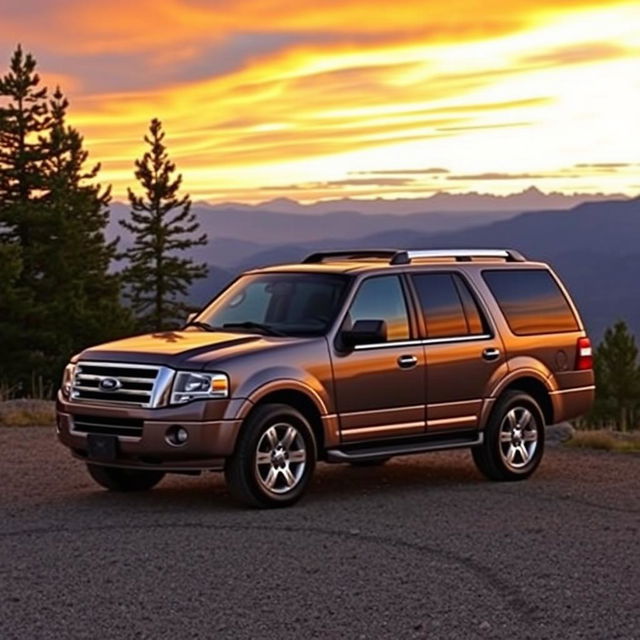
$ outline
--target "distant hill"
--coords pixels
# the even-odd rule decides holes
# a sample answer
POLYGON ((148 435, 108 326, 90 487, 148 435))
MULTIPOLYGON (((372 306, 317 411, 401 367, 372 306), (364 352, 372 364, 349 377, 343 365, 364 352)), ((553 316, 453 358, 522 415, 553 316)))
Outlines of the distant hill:
MULTIPOLYGON (((252 245, 269 245, 316 241, 325 238, 336 237, 348 240, 404 228, 428 234, 457 230, 511 218, 523 211, 571 207, 588 199, 600 202, 605 196, 578 194, 571 195, 545 194, 534 187, 521 193, 504 196, 471 193, 465 194, 438 193, 427 198, 383 199, 367 200, 341 199, 305 205, 289 199, 278 199, 257 205, 234 203, 223 205, 195 204, 193 208, 205 233, 211 238, 211 245, 197 254, 199 259, 205 258, 225 264, 227 250, 218 242, 221 238, 234 239, 233 251, 239 251, 241 259, 253 251, 252 245)), ((128 243, 127 234, 117 221, 129 215, 129 208, 123 203, 114 203, 108 233, 109 239, 121 235, 124 246, 128 243)), ((621 195, 607 198, 626 198, 621 195)))
POLYGON ((234 265, 225 265, 229 271, 235 273, 250 267, 299 260, 310 251, 322 248, 373 247, 435 248, 444 247, 512 247, 518 249, 531 258, 550 262, 568 285, 583 313, 585 321, 594 337, 599 338, 605 327, 619 318, 626 319, 640 338, 640 207, 640 199, 618 202, 584 203, 570 210, 528 212, 510 219, 447 233, 424 233, 411 229, 401 229, 362 236, 356 239, 328 238, 300 243, 271 246, 241 259, 234 265))
POLYGON ((533 186, 519 193, 500 195, 473 192, 465 193, 450 193, 443 191, 421 198, 377 198, 373 199, 341 198, 308 204, 304 204, 290 198, 279 198, 255 205, 236 203, 227 203, 216 205, 198 204, 202 207, 209 207, 213 210, 267 211, 273 213, 309 214, 318 215, 331 213, 357 212, 369 215, 408 215, 413 213, 454 212, 489 212, 495 214, 502 212, 520 212, 528 210, 555 209, 568 209, 586 201, 623 200, 628 198, 622 194, 586 194, 582 193, 568 194, 554 192, 545 193, 533 186))
POLYGON ((211 238, 210 245, 195 252, 197 258, 215 266, 207 280, 199 282, 192 292, 194 303, 203 304, 234 275, 249 267, 299 260, 310 251, 324 248, 391 247, 409 248, 448 247, 514 247, 532 258, 548 261, 553 265, 572 291, 592 335, 599 339, 605 327, 619 318, 626 319, 640 339, 640 198, 626 200, 586 202, 569 209, 532 211, 524 213, 486 212, 428 213, 403 215, 367 215, 360 213, 302 215, 269 211, 212 209, 198 210, 198 214, 211 238))

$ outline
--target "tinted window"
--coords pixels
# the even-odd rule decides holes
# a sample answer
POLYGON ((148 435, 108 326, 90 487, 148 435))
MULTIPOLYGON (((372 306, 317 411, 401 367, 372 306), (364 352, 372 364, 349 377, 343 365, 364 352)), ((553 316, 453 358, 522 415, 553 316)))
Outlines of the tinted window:
POLYGON ((547 270, 497 270, 484 272, 483 276, 504 314, 511 329, 515 334, 524 335, 573 331, 578 329, 576 319, 564 295, 551 275, 547 270))
POLYGON ((457 337, 482 334, 486 332, 486 328, 476 302, 464 281, 457 274, 445 273, 416 274, 412 279, 417 292, 429 338, 457 337))
POLYGON ((307 274, 273 273, 242 276, 218 297, 198 316, 198 320, 208 323, 215 327, 223 328, 225 324, 250 322, 265 324, 285 334, 323 334, 338 313, 348 280, 346 276, 330 274, 307 274))
POLYGON ((409 338, 410 333, 406 303, 399 278, 395 276, 383 276, 366 279, 361 285, 354 299, 345 322, 345 326, 352 326, 358 320, 385 320, 387 327, 387 340, 400 340, 409 338))

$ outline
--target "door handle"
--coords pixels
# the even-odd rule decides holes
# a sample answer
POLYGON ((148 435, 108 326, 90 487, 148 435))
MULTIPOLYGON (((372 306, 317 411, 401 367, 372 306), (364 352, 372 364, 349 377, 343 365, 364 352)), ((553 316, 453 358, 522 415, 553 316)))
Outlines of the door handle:
POLYGON ((484 360, 490 361, 494 361, 500 357, 500 350, 496 348, 487 348, 481 353, 484 360))
POLYGON ((416 356, 412 355, 403 355, 398 358, 397 362, 399 367, 404 369, 408 369, 412 368, 417 365, 418 360, 416 356))

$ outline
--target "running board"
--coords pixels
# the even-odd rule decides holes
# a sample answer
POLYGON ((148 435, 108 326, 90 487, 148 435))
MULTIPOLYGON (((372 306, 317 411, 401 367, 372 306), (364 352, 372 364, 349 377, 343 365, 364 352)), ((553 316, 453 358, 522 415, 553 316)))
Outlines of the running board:
POLYGON ((403 455, 407 455, 431 451, 473 447, 483 444, 484 435, 481 431, 473 438, 461 438, 437 439, 431 438, 416 442, 406 443, 401 442, 391 443, 381 443, 377 446, 373 445, 357 448, 346 445, 341 448, 335 448, 327 450, 327 462, 375 461, 379 459, 403 455))

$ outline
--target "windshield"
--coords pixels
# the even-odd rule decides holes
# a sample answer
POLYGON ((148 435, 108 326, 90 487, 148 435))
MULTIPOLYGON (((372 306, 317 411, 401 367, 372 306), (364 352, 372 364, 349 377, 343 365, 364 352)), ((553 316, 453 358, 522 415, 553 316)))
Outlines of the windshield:
POLYGON ((295 273, 267 273, 242 276, 226 289, 204 310, 196 318, 194 324, 203 328, 246 331, 277 335, 322 335, 327 331, 339 310, 349 278, 341 274, 295 273))

